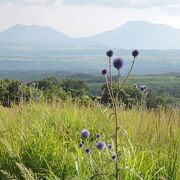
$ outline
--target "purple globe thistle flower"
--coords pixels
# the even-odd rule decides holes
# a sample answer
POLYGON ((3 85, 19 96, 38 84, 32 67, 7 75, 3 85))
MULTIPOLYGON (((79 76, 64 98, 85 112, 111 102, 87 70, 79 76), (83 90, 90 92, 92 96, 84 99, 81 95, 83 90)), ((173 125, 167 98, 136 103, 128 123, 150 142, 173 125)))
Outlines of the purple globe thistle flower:
POLYGON ((87 138, 91 135, 90 134, 89 130, 85 129, 83 129, 81 133, 81 134, 83 138, 87 138))
POLYGON ((101 71, 102 75, 106 75, 107 73, 107 71, 108 70, 104 69, 101 71))
POLYGON ((144 87, 142 85, 140 88, 141 91, 144 91, 144 87))
POLYGON ((113 55, 113 51, 111 50, 110 50, 109 51, 108 50, 106 54, 110 59, 113 55))
POLYGON ((122 68, 123 64, 123 60, 120 58, 118 58, 113 61, 113 65, 116 69, 120 70, 118 69, 122 68))
POLYGON ((79 143, 78 147, 81 148, 83 147, 83 144, 81 143, 79 143))
POLYGON ((106 144, 104 142, 100 141, 96 143, 96 148, 99 150, 104 150, 106 148, 106 144))
POLYGON ((116 158, 116 154, 113 154, 112 156, 112 160, 115 161, 116 161, 117 157, 116 158))
POLYGON ((88 149, 85 149, 85 153, 90 154, 92 154, 92 150, 90 148, 86 148, 88 149))
POLYGON ((140 88, 141 91, 146 91, 147 90, 147 86, 141 85, 140 88))
POLYGON ((97 139, 101 137, 102 136, 98 133, 97 135, 96 133, 96 137, 97 139))
POLYGON ((132 52, 132 56, 134 56, 134 58, 138 56, 139 55, 139 51, 137 50, 133 50, 132 52))
POLYGON ((110 143, 108 146, 108 149, 112 149, 113 147, 112 143, 111 145, 110 143))

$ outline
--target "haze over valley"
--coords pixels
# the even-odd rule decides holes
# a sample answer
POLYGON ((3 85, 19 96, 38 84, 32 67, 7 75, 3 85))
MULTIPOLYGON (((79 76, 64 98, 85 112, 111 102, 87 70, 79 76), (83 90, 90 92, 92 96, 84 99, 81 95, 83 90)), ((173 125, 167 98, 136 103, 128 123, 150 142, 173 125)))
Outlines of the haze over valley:
POLYGON ((84 38, 72 38, 62 33, 51 28, 34 25, 30 26, 16 25, 4 31, 0 32, 0 60, 1 78, 7 77, 16 77, 17 71, 22 73, 27 72, 32 76, 32 74, 46 74, 54 72, 58 72, 64 76, 64 74, 74 74, 78 73, 93 74, 99 75, 101 69, 107 66, 106 50, 113 49, 115 54, 114 57, 119 56, 123 57, 125 66, 125 67, 121 73, 126 74, 131 63, 132 58, 130 53, 132 49, 139 49, 140 53, 140 56, 137 60, 136 65, 133 71, 133 74, 150 74, 169 73, 180 72, 180 39, 180 30, 164 25, 154 24, 142 21, 130 21, 114 30, 102 33, 95 36, 84 38))

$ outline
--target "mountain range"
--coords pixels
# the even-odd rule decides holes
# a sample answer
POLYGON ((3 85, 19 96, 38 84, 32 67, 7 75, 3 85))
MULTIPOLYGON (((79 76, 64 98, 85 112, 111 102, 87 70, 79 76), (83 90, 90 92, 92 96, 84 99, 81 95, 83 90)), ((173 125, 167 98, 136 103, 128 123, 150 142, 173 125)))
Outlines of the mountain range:
POLYGON ((0 45, 7 44, 39 44, 66 46, 70 47, 74 46, 91 47, 111 47, 111 48, 115 47, 117 48, 132 49, 136 48, 141 49, 180 49, 180 29, 176 29, 172 27, 167 25, 157 24, 150 23, 142 21, 130 21, 116 29, 98 34, 94 36, 82 38, 73 38, 66 35, 49 27, 45 26, 31 25, 30 26, 18 25, 13 26, 4 31, 0 32, 0 45))

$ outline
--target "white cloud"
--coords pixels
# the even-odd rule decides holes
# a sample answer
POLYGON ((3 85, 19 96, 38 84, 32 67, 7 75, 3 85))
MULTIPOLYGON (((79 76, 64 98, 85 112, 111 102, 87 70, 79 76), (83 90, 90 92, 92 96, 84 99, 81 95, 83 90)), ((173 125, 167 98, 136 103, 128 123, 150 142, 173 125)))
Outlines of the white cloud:
POLYGON ((140 8, 158 7, 164 7, 170 5, 178 5, 180 2, 180 0, 63 0, 63 3, 66 4, 71 4, 75 5, 75 4, 79 5, 83 5, 87 4, 96 5, 106 6, 117 7, 123 8, 123 7, 140 8))
POLYGON ((178 5, 170 5, 165 8, 168 13, 168 14, 172 15, 176 15, 174 16, 179 15, 180 15, 180 4, 178 5))
POLYGON ((0 3, 4 3, 8 4, 6 3, 11 4, 24 4, 39 5, 48 5, 53 4, 58 0, 0 0, 0 3))
MULTIPOLYGON (((123 7, 121 9, 107 6, 88 5, 84 6, 78 5, 66 5, 62 3, 62 0, 10 0, 0 0, 0 31, 4 30, 13 25, 17 24, 21 24, 28 25, 35 24, 45 26, 43 25, 49 26, 62 32, 73 37, 77 37, 88 36, 92 35, 117 28, 128 21, 135 20, 140 20, 155 23, 163 24, 167 24, 175 27, 180 29, 180 17, 177 13, 173 8, 178 8, 177 5, 169 5, 165 8, 159 7, 139 8, 135 8, 123 7)), ((142 0, 131 0, 131 2, 142 2, 142 0)), ((108 0, 108 2, 115 1, 113 0, 108 0)), ((82 0, 84 1, 88 1, 90 0, 82 0)), ((104 0, 100 0, 97 2, 102 1, 104 0)))

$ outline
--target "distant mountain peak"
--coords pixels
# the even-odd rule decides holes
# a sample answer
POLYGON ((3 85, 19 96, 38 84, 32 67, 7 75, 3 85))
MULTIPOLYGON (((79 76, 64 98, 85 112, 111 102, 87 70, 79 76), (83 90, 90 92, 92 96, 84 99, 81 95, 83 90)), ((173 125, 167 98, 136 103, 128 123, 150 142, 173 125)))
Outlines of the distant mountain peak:
POLYGON ((3 42, 23 43, 34 43, 36 44, 41 43, 39 44, 46 43, 54 43, 59 41, 62 45, 63 41, 65 44, 67 41, 71 41, 72 38, 71 38, 60 32, 55 30, 54 29, 47 26, 43 26, 32 24, 34 25, 25 25, 17 24, 13 26, 4 31, 0 32, 0 41, 3 42))
POLYGON ((49 43, 65 45, 71 47, 72 47, 72 44, 77 47, 77 46, 90 47, 105 47, 103 48, 111 47, 115 47, 129 49, 139 48, 142 49, 180 49, 180 29, 176 29, 170 26, 166 25, 150 23, 145 21, 129 21, 118 28, 113 30, 104 32, 97 35, 86 38, 72 38, 56 30, 47 26, 33 25, 23 25, 19 24, 15 25, 4 31, 0 32, 0 40, 1 44, 4 43, 24 43, 47 44, 49 43))

